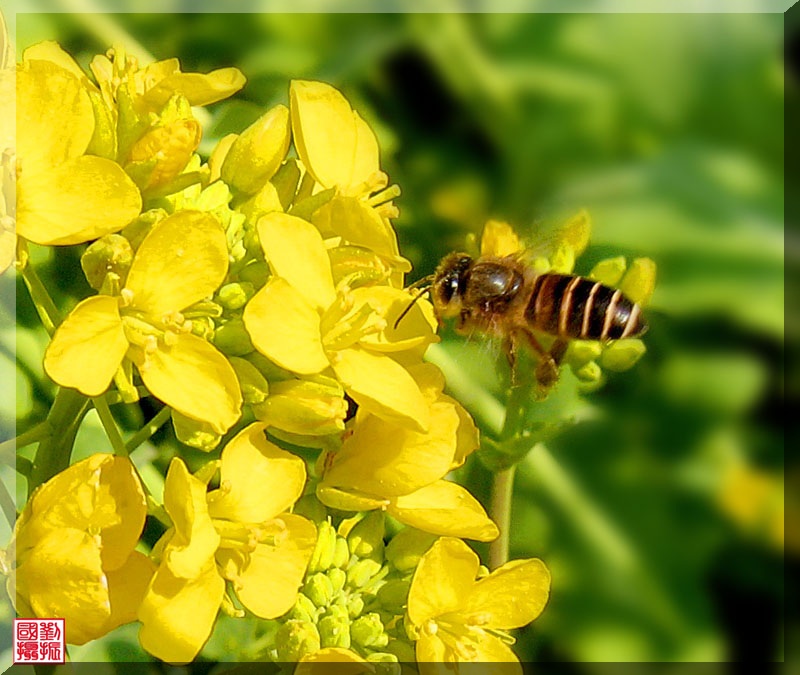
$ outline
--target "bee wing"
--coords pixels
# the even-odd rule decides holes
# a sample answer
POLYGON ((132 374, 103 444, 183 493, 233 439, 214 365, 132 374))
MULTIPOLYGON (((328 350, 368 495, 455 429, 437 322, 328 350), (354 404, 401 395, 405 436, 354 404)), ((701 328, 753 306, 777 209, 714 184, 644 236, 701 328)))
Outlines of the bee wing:
POLYGON ((547 268, 547 270, 565 273, 571 273, 576 259, 585 249, 588 244, 591 227, 588 211, 582 210, 572 216, 559 221, 540 224, 526 246, 519 249, 514 255, 521 262, 527 266, 547 268))

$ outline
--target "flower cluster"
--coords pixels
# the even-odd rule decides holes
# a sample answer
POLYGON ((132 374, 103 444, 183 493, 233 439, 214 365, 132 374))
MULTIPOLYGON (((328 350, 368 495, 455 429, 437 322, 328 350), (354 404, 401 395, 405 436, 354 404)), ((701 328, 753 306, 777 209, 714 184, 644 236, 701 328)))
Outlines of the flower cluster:
MULTIPOLYGON (((275 629, 261 656, 310 668, 320 661, 429 662, 514 661, 509 631, 537 618, 549 596, 550 576, 541 560, 512 561, 489 573, 463 539, 492 542, 500 532, 477 499, 449 477, 479 446, 478 430, 466 410, 448 394, 439 368, 423 360, 427 346, 438 340, 433 307, 403 289, 410 264, 400 254, 392 222, 398 190, 380 168, 377 136, 337 89, 321 82, 292 81, 287 105, 274 106, 241 133, 223 137, 205 160, 197 154, 202 130, 191 109, 223 99, 243 87, 244 77, 232 67, 205 74, 183 73, 174 58, 144 66, 118 48, 91 61, 89 76, 54 42, 26 49, 16 74, 18 132, 15 149, 3 154, 3 234, 16 224, 16 244, 0 249, 6 266, 14 259, 51 338, 43 357, 44 371, 84 411, 94 405, 116 454, 96 454, 65 468, 75 433, 63 433, 55 405, 29 475, 31 491, 5 556, 11 597, 20 616, 65 617, 68 641, 78 645, 138 619, 141 647, 164 662, 185 663, 199 656, 220 614, 270 622, 275 629), (181 444, 213 454, 199 469, 178 455, 166 458, 162 501, 142 481, 127 455, 159 426, 143 427, 125 444, 108 405, 133 403, 148 396, 161 403, 181 444), (81 266, 93 293, 61 318, 28 258, 28 246, 82 246, 81 266), (152 545, 141 539, 146 515, 162 533, 152 545)), ((575 345, 565 359, 582 380, 597 382, 599 367, 627 367, 644 349, 631 339, 612 345, 575 345)), ((600 263, 592 275, 644 302, 653 284, 647 261, 600 263)), ((568 272, 589 235, 583 215, 562 229, 556 248, 536 265, 568 272)), ((490 222, 483 238, 484 251, 503 256, 520 248, 510 227, 490 222)), ((14 80, 3 71, 0 86, 6 93, 14 80)))

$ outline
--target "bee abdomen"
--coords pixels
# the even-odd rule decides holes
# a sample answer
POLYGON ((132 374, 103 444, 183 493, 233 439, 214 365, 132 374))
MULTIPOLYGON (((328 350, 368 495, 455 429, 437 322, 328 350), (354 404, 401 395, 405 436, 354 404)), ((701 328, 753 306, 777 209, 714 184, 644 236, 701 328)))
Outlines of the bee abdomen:
POLYGON ((617 289, 613 289, 593 280, 573 275, 553 274, 542 274, 535 280, 533 289, 525 311, 525 318, 531 327, 546 333, 565 338, 603 340, 626 338, 642 334, 646 329, 639 305, 631 301, 617 289))

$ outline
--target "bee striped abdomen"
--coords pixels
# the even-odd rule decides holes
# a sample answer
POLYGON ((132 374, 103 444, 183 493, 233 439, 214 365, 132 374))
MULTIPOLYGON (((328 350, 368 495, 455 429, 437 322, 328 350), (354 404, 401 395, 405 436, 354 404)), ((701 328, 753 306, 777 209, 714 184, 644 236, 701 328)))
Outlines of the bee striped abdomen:
POLYGON ((532 328, 561 338, 605 340, 636 336, 643 333, 646 327, 641 315, 639 306, 628 299, 619 290, 610 288, 598 282, 580 276, 547 273, 539 276, 535 281, 525 312, 525 319, 532 328))

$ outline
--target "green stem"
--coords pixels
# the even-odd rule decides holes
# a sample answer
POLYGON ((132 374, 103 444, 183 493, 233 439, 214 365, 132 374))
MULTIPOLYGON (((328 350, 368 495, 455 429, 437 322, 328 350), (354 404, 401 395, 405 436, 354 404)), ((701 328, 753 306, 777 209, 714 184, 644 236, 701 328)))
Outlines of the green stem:
POLYGON ((132 452, 151 437, 170 417, 171 409, 169 406, 164 406, 153 418, 153 419, 138 431, 129 439, 125 445, 128 453, 132 452))
POLYGON ((81 422, 89 406, 89 400, 75 389, 60 388, 57 393, 55 399, 45 422, 51 431, 50 435, 40 441, 29 477, 28 486, 28 497, 40 485, 68 466, 74 440, 81 422))
POLYGON ((494 473, 493 478, 489 514, 499 528, 500 533, 497 539, 490 544, 488 557, 489 567, 493 570, 506 563, 509 557, 509 550, 511 519, 511 513, 514 479, 516 464, 508 468, 494 473))
POLYGON ((16 449, 22 447, 38 442, 51 435, 51 430, 47 422, 43 422, 13 438, 0 443, 0 461, 12 467, 16 459, 16 449))
POLYGON ((48 334, 52 336, 61 321, 60 313, 44 285, 36 273, 33 265, 29 263, 22 270, 22 276, 41 321, 48 334))
POLYGON ((13 528, 14 524, 16 521, 17 513, 14 499, 8 491, 4 483, 0 480, 0 506, 7 521, 13 528))
POLYGON ((109 439, 114 450, 114 454, 121 457, 128 457, 128 450, 116 424, 105 397, 102 395, 92 399, 93 403, 106 434, 109 439))

